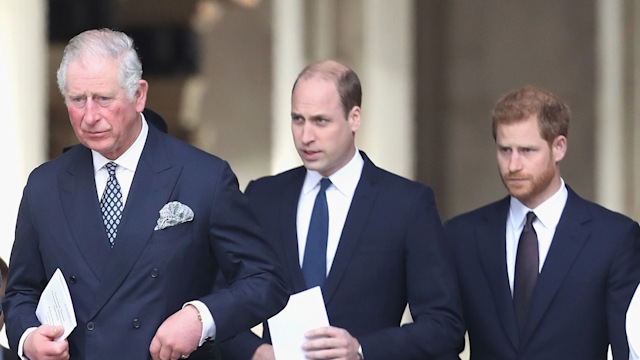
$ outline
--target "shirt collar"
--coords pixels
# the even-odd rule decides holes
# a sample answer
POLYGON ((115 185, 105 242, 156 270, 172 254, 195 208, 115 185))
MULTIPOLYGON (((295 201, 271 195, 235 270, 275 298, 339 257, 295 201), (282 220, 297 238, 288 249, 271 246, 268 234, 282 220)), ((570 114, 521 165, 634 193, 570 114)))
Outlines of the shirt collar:
MULTIPOLYGON (((351 195, 354 193, 360 178, 364 164, 364 161, 357 147, 353 158, 344 166, 329 177, 334 187, 344 195, 351 195)), ((302 190, 302 194, 306 194, 316 187, 323 177, 318 171, 308 170, 307 171, 302 190)))
POLYGON ((95 150, 91 150, 93 159, 94 169, 94 174, 98 172, 107 163, 111 161, 124 168, 135 172, 139 160, 148 134, 148 125, 144 116, 144 114, 140 113, 142 120, 142 128, 138 136, 132 145, 118 158, 114 160, 108 159, 95 150))
POLYGON ((512 224, 514 228, 519 228, 523 227, 525 221, 526 215, 529 211, 534 211, 536 217, 543 226, 548 229, 555 229, 558 224, 566 203, 568 196, 568 191, 562 178, 561 179, 561 185, 558 191, 534 209, 530 209, 515 198, 511 196, 510 205, 510 213, 512 224))

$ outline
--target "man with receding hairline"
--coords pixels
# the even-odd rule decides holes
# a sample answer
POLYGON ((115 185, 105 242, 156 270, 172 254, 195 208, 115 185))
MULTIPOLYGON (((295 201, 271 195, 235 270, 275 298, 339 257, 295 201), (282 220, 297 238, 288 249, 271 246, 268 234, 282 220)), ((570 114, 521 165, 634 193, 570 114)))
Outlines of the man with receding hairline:
MULTIPOLYGON (((441 222, 431 188, 388 172, 374 165, 367 155, 355 147, 355 135, 362 122, 360 81, 354 71, 335 61, 329 60, 309 65, 300 73, 293 87, 291 109, 291 126, 294 143, 304 166, 251 182, 245 192, 262 228, 275 249, 284 268, 286 281, 292 294, 317 286, 321 287, 331 326, 310 330, 301 346, 307 359, 343 359, 348 360, 457 359, 463 336, 456 283, 451 261, 445 249, 441 222), (322 239, 316 233, 316 204, 325 202, 328 219, 322 239), (408 303, 414 322, 400 326, 402 315, 408 303)), ((261 339, 248 331, 221 345, 225 360, 246 359, 275 359, 267 328, 265 323, 266 336, 261 339)))

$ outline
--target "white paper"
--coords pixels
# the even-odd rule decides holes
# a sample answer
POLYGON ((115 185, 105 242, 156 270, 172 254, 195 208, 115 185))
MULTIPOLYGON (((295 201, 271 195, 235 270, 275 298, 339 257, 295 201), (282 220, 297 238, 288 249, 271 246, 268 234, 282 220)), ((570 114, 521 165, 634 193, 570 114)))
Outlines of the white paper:
POLYGON ((288 303, 282 311, 268 320, 269 329, 276 360, 305 360, 304 352, 301 347, 305 340, 304 333, 312 329, 329 326, 329 322, 320 287, 315 287, 290 296, 288 303))
POLYGON ((77 325, 75 314, 68 286, 60 269, 58 268, 53 275, 43 292, 38 303, 36 310, 36 315, 39 321, 43 324, 59 326, 63 326, 64 330, 63 334, 59 337, 55 338, 54 341, 60 341, 66 339, 77 325))
POLYGON ((632 299, 626 314, 626 329, 630 350, 630 359, 635 360, 640 359, 639 352, 640 354, 640 286, 638 286, 632 299))

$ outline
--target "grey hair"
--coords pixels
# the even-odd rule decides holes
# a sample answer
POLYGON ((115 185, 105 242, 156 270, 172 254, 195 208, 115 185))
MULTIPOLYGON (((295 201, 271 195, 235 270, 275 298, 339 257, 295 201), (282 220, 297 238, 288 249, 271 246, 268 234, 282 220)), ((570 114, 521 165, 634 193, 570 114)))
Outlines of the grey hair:
POLYGON ((108 29, 98 29, 85 31, 73 37, 65 47, 62 60, 57 72, 57 79, 58 87, 63 97, 66 95, 66 75, 68 66, 73 62, 82 58, 87 55, 92 55, 102 57, 108 59, 116 59, 120 60, 120 66, 119 83, 124 88, 129 100, 133 101, 135 94, 138 90, 140 81, 142 77, 142 65, 134 46, 133 39, 124 33, 108 29))

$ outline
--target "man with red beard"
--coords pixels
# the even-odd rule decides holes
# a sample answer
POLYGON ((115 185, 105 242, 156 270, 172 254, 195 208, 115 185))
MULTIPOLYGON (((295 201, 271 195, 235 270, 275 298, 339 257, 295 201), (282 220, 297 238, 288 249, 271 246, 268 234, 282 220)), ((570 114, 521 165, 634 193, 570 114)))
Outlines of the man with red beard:
POLYGON ((453 251, 463 303, 463 314, 470 341, 470 351, 472 360, 607 359, 607 351, 610 344, 615 359, 629 359, 629 350, 625 333, 625 313, 636 286, 640 280, 640 228, 637 222, 579 197, 564 181, 560 174, 560 164, 568 148, 569 107, 549 91, 527 86, 509 92, 498 101, 492 112, 493 130, 501 178, 510 196, 450 220, 445 225, 446 238, 453 251))

